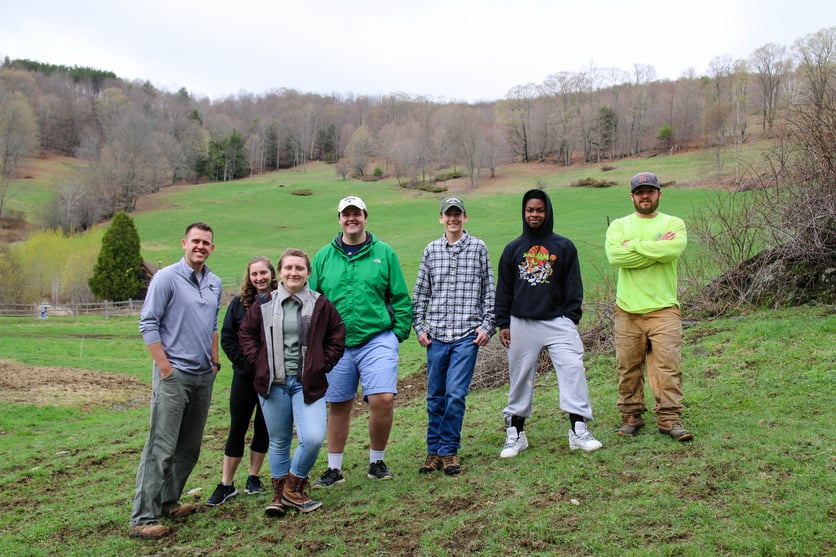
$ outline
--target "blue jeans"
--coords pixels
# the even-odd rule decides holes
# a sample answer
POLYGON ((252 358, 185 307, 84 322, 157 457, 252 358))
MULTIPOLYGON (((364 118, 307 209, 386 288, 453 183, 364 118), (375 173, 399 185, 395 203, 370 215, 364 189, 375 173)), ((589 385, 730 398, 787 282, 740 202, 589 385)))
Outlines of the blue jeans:
POLYGON ((474 333, 462 339, 448 344, 433 338, 427 349, 428 388, 427 397, 428 426, 427 431, 427 453, 443 456, 456 455, 460 447, 461 431, 466 405, 466 399, 474 371, 479 346, 473 343, 476 337, 474 333))
POLYGON ((269 461, 272 477, 277 478, 286 476, 289 470, 297 477, 306 478, 316 461, 326 434, 326 404, 323 397, 311 404, 305 404, 303 396, 302 382, 295 376, 286 376, 284 385, 272 384, 267 397, 259 397, 270 439, 269 446, 269 461), (295 422, 298 445, 291 463, 290 450, 295 422))

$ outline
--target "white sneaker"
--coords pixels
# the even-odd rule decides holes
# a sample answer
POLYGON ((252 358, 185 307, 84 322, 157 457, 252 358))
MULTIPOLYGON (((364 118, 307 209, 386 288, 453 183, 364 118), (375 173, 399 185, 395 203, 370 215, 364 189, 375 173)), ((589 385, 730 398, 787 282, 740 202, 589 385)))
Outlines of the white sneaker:
POLYGON ((500 454, 500 458, 509 458, 517 456, 522 451, 528 448, 529 444, 524 430, 518 433, 516 427, 507 427, 506 434, 506 440, 503 448, 500 454))
POLYGON ((568 433, 569 447, 571 451, 581 449, 585 451, 593 451, 602 447, 602 443, 595 439, 593 435, 585 428, 581 429, 576 426, 578 430, 577 434, 570 429, 568 433))

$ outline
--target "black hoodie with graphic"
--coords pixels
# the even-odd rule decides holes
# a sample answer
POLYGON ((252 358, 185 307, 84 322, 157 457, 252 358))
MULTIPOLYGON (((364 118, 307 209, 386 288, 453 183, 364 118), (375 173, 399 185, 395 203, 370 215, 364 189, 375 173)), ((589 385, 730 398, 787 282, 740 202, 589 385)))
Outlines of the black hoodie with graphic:
POLYGON ((583 288, 577 251, 572 241, 553 232, 554 216, 552 205, 548 193, 539 189, 532 189, 525 193, 522 200, 523 233, 506 246, 500 258, 498 266, 495 306, 496 323, 499 329, 509 329, 511 316, 527 319, 548 320, 561 316, 567 317, 576 324, 580 321, 582 313, 583 288), (525 204, 531 198, 543 199, 546 211, 543 222, 539 228, 530 228, 525 219, 525 204))

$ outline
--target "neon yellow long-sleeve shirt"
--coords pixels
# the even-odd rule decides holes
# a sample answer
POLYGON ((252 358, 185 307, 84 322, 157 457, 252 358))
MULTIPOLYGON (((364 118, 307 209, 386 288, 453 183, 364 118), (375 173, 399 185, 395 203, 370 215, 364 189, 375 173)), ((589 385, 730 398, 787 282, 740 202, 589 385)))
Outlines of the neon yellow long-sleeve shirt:
POLYGON ((679 306, 677 295, 677 263, 687 244, 687 235, 684 222, 680 218, 660 213, 652 218, 640 218, 634 213, 628 216, 614 220, 607 229, 605 251, 611 265, 618 267, 618 278, 616 304, 625 312, 642 314, 673 306, 679 306), (661 236, 670 231, 677 235, 673 240, 659 240, 661 236))

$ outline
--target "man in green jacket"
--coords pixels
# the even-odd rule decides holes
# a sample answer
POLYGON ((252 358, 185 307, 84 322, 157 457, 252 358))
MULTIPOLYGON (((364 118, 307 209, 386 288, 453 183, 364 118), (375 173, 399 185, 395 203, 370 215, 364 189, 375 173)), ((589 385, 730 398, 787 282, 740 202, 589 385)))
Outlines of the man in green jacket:
POLYGON ((657 211, 662 193, 660 183, 655 173, 641 172, 632 178, 630 195, 636 212, 611 222, 606 235, 606 252, 609 262, 618 268, 614 331, 619 379, 618 387, 619 399, 617 405, 622 415, 622 424, 615 433, 633 437, 644 424, 642 414, 645 410, 643 368, 646 362, 648 380, 656 401, 657 431, 681 442, 690 441, 694 436, 681 425, 680 417, 683 407, 682 375, 680 368, 682 331, 677 289, 677 263, 687 244, 686 228, 682 219, 657 211))
POLYGON ((329 415, 327 428, 328 468, 314 484, 314 488, 326 488, 345 481, 342 471, 343 455, 349 431, 352 406, 359 384, 369 408, 369 434, 370 446, 368 478, 388 480, 393 478, 384 461, 385 451, 393 421, 394 396, 397 392, 399 344, 409 336, 412 320, 412 304, 399 261, 393 249, 365 229, 368 217, 366 205, 358 196, 348 196, 338 203, 338 217, 342 231, 315 255, 309 283, 311 288, 325 295, 336 307, 344 321, 346 332, 346 346, 344 355, 328 375, 329 386, 325 398, 329 405, 329 415))

